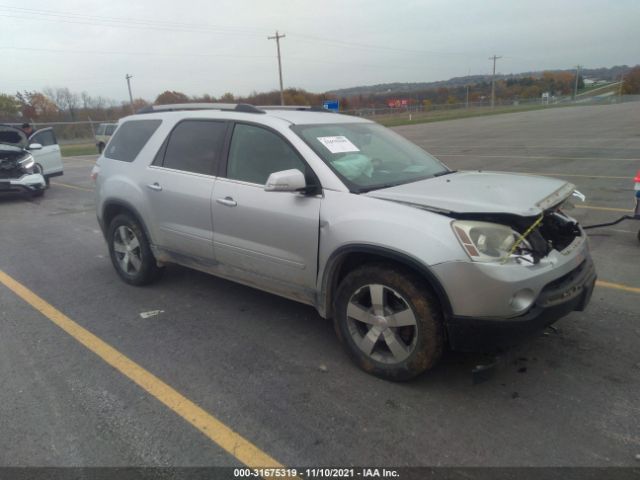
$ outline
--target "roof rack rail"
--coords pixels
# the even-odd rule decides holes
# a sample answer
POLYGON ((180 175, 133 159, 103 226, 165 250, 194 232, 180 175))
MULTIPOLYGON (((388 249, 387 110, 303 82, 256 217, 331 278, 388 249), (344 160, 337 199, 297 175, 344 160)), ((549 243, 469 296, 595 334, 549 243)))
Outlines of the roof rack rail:
POLYGON ((284 106, 278 105, 262 105, 257 107, 257 108, 264 110, 288 110, 303 111, 326 112, 330 111, 320 106, 316 105, 312 106, 301 105, 295 106, 297 105, 288 105, 284 106))
POLYGON ((254 113, 263 114, 267 112, 258 108, 253 105, 241 103, 237 104, 229 103, 183 103, 181 104, 150 105, 139 109, 136 113, 138 114, 175 111, 196 110, 212 110, 233 111, 247 113, 254 113))

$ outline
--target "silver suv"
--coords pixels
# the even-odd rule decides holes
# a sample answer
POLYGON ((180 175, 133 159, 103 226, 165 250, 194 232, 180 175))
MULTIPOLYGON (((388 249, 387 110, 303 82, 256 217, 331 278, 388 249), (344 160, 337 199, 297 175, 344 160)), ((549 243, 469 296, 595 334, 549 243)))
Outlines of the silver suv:
POLYGON ((333 318, 338 336, 355 362, 366 371, 391 380, 407 380, 434 366, 446 346, 459 350, 494 349, 515 343, 574 310, 583 310, 589 301, 596 278, 584 231, 566 212, 575 186, 556 179, 487 172, 455 172, 404 138, 371 121, 311 109, 224 104, 156 106, 123 119, 93 171, 97 186, 97 214, 116 272, 127 283, 140 286, 156 279, 166 263, 178 263, 314 306, 322 317, 333 318))

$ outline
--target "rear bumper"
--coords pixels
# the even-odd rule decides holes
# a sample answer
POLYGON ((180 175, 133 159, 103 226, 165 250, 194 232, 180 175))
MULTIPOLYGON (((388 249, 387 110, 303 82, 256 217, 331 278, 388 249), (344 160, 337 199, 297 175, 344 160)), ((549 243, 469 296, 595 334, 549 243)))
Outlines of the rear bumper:
POLYGON ((580 266, 558 279, 546 285, 542 290, 531 309, 526 313, 520 316, 506 319, 478 318, 455 316, 448 319, 446 327, 450 346, 453 350, 491 352, 505 349, 520 343, 573 311, 581 311, 585 309, 591 298, 597 276, 592 259, 588 255, 580 266))
POLYGON ((46 183, 44 177, 38 173, 24 175, 17 179, 0 178, 0 194, 31 193, 40 191, 46 189, 46 183))

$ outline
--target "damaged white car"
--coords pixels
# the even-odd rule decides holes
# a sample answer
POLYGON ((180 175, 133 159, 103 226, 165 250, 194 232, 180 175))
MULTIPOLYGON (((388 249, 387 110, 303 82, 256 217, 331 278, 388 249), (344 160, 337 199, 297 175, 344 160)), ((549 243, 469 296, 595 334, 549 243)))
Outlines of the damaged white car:
MULTIPOLYGON (((32 154, 27 148, 29 146, 27 137, 21 129, 6 125, 0 125, 0 194, 7 193, 21 193, 36 196, 42 195, 46 188, 46 181, 32 154)), ((34 146, 38 148, 39 144, 34 146)))

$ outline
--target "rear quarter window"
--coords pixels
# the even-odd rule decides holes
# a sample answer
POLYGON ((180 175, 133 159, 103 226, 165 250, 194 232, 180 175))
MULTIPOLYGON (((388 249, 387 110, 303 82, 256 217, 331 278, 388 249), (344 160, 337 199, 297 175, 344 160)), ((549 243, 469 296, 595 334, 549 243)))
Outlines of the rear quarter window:
POLYGON ((104 154, 106 158, 128 162, 132 162, 137 156, 153 134, 161 124, 162 120, 132 120, 122 124, 115 134, 110 140, 104 154))

